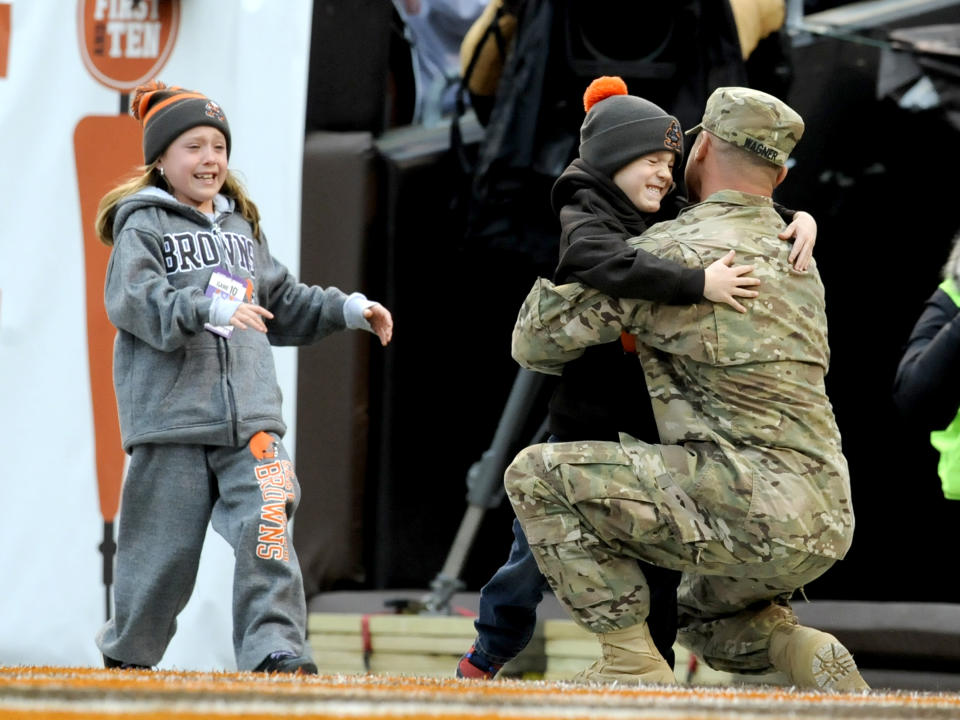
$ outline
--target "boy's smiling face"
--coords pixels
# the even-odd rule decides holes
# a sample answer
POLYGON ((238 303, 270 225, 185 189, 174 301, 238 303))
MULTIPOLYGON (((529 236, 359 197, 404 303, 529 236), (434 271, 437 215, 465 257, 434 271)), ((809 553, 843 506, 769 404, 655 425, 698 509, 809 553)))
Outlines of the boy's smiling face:
POLYGON ((651 213, 658 211, 662 200, 673 187, 672 173, 676 155, 671 151, 664 150, 647 154, 635 159, 623 167, 614 174, 612 180, 634 204, 640 212, 651 213))

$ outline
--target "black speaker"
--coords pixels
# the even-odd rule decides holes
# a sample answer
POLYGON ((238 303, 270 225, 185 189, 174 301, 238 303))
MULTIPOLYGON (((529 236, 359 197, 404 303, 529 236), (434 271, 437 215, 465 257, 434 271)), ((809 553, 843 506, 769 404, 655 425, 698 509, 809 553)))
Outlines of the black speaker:
POLYGON ((363 131, 379 134, 386 126, 388 113, 388 80, 390 76, 390 51, 394 8, 389 0, 314 0, 306 115, 306 131, 322 130, 337 131, 363 131))
MULTIPOLYGON (((362 560, 364 536, 362 510, 367 464, 368 403, 373 369, 385 353, 368 332, 343 331, 298 350, 296 463, 303 494, 293 531, 308 596, 329 589, 360 586, 366 578, 362 560)), ((366 266, 367 253, 373 244, 377 187, 373 141, 370 132, 317 132, 308 134, 304 143, 300 279, 306 283, 337 287, 348 293, 358 289, 374 300, 383 301, 383 288, 371 279, 366 266)))
MULTIPOLYGON (((376 588, 426 588, 443 565, 467 505, 467 473, 490 445, 518 368, 510 355, 510 338, 517 311, 536 274, 486 249, 468 250, 462 246, 463 220, 453 202, 456 189, 465 179, 449 147, 449 130, 437 127, 385 133, 377 142, 381 155, 385 195, 381 196, 386 248, 377 256, 386 276, 385 301, 395 316, 395 337, 384 356, 382 387, 371 393, 370 455, 364 528, 364 550, 369 583, 376 588)), ((487 515, 461 575, 470 590, 478 590, 506 558, 511 539, 512 510, 505 500, 487 515)), ((543 417, 531 418, 531 436, 543 417)))

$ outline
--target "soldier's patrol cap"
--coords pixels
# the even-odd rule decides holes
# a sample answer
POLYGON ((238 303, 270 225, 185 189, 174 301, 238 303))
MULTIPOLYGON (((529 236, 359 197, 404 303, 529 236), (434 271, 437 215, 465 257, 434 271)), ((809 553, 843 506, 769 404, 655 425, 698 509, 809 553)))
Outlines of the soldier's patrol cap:
POLYGON ((741 87, 721 87, 714 91, 708 99, 701 123, 687 131, 686 135, 693 135, 704 129, 724 140, 758 155, 778 166, 784 166, 791 152, 803 134, 804 123, 800 115, 785 103, 772 95, 753 89, 741 87))

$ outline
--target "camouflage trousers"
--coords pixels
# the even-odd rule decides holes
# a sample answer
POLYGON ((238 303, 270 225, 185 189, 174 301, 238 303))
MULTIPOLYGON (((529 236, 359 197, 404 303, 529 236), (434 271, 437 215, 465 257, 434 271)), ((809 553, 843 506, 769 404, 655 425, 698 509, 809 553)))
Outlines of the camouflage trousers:
POLYGON ((794 591, 826 572, 836 560, 778 544, 735 522, 741 500, 722 501, 722 493, 696 493, 702 482, 723 483, 726 469, 721 457, 705 452, 693 455, 681 446, 648 445, 635 440, 628 453, 623 444, 608 442, 556 443, 532 446, 519 453, 505 473, 505 488, 538 564, 558 598, 578 624, 597 634, 645 622, 649 607, 649 588, 637 559, 685 573, 678 592, 679 641, 714 669, 745 673, 770 672, 768 649, 772 629, 783 622, 797 622, 788 602, 794 591))

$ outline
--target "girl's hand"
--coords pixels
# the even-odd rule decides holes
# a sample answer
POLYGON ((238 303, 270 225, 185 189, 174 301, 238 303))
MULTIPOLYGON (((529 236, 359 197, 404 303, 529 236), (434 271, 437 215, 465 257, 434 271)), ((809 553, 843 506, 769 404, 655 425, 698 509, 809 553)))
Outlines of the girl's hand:
POLYGON ((380 339, 382 346, 386 346, 391 341, 393 328, 393 322, 391 313, 384 307, 379 304, 374 304, 365 310, 363 314, 369 323, 374 332, 380 339))
POLYGON ((232 326, 241 329, 252 329, 267 333, 267 328, 262 318, 272 319, 275 316, 267 309, 255 304, 245 303, 241 303, 238 307, 229 321, 232 326))
POLYGON ((745 277, 755 269, 753 265, 732 266, 736 251, 730 250, 724 257, 714 262, 705 270, 704 289, 703 294, 705 298, 713 302, 723 302, 729 305, 739 312, 743 313, 747 311, 733 296, 751 298, 758 296, 758 292, 746 288, 760 284, 760 280, 753 277, 745 277))
POLYGON ((793 247, 789 256, 789 260, 797 271, 805 272, 809 266, 817 236, 817 225, 812 215, 803 211, 797 211, 794 215, 794 219, 778 237, 783 240, 793 239, 793 247))

